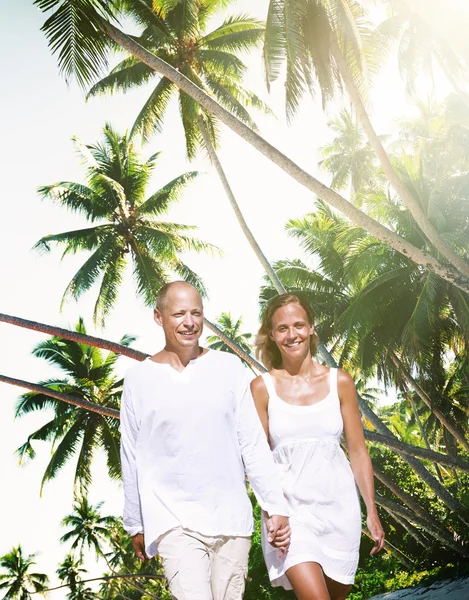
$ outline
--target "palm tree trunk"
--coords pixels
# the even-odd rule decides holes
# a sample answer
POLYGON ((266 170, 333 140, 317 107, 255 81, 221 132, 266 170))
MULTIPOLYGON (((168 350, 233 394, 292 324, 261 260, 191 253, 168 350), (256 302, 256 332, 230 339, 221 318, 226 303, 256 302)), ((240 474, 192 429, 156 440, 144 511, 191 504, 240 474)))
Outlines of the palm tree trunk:
POLYGON ((351 101, 355 109, 357 116, 370 144, 378 157, 386 177, 398 194, 412 215, 417 225, 436 250, 454 266, 464 278, 469 278, 469 266, 441 237, 433 226, 420 206, 406 187, 396 172, 379 138, 374 129, 365 107, 359 91, 354 82, 336 39, 331 39, 331 51, 351 101))
POLYGON ((231 129, 294 179, 345 215, 358 226, 368 231, 371 235, 435 274, 469 293, 469 277, 463 277, 452 265, 444 265, 435 258, 416 247, 361 211, 336 192, 323 184, 302 169, 293 161, 221 106, 212 98, 182 74, 167 63, 144 48, 140 44, 103 18, 96 16, 100 20, 104 33, 129 53, 154 70, 167 78, 231 129))
POLYGON ((370 442, 381 445, 391 450, 398 452, 402 455, 406 455, 424 460, 435 461, 439 464, 458 469, 469 474, 469 462, 464 460, 458 456, 454 456, 440 453, 418 446, 411 445, 401 441, 395 436, 391 437, 364 428, 365 439, 370 442))
POLYGON ((0 313, 0 322, 2 322, 54 336, 110 351, 117 354, 141 361, 147 358, 148 354, 133 349, 110 341, 105 339, 87 335, 61 328, 0 313))
POLYGON ((264 366, 259 363, 250 355, 245 352, 232 340, 228 337, 213 323, 204 317, 204 324, 224 342, 228 346, 241 358, 247 362, 255 369, 260 372, 265 372, 266 370, 264 366))
POLYGON ((390 352, 390 358, 397 369, 399 374, 408 386, 417 393, 420 398, 440 422, 444 428, 446 428, 463 447, 469 453, 469 443, 466 439, 464 434, 454 422, 446 416, 445 416, 441 410, 434 406, 430 398, 418 383, 411 375, 408 370, 399 358, 394 352, 390 352))
MULTIPOLYGON (((427 449, 431 450, 431 447, 429 441, 418 413, 417 407, 414 400, 412 394, 409 394, 409 398, 414 416, 417 423, 423 440, 427 449)), ((443 483, 443 477, 440 469, 438 464, 434 461, 434 467, 438 477, 441 483, 443 483)))
POLYGON ((278 294, 282 294, 286 291, 273 268, 264 254, 248 226, 240 209, 222 166, 220 162, 212 142, 204 120, 201 115, 198 118, 198 124, 203 137, 205 146, 208 152, 211 161, 218 175, 241 229, 272 283, 278 294))
POLYGON ((417 515, 423 519, 427 519, 432 520, 433 518, 428 511, 423 508, 412 496, 404 491, 379 469, 374 466, 374 472, 377 479, 391 491, 405 505, 413 511, 417 515))
POLYGON ((396 514, 421 528, 432 536, 445 546, 451 549, 466 558, 469 558, 469 554, 461 545, 454 541, 452 535, 448 532, 442 532, 430 521, 422 519, 406 508, 393 501, 378 494, 377 495, 376 502, 385 509, 389 509, 396 514))
MULTIPOLYGON (((385 540, 384 546, 385 550, 396 557, 406 568, 410 570, 414 568, 415 566, 414 562, 405 555, 404 556, 403 552, 394 546, 388 541, 385 540)), ((370 533, 366 528, 362 528, 362 533, 372 540, 374 543, 374 540, 370 533)))
POLYGON ((106 416, 118 419, 120 418, 119 411, 114 409, 102 406, 98 404, 87 401, 76 396, 59 392, 46 387, 35 384, 22 380, 5 376, 0 374, 0 382, 16 386, 36 392, 40 393, 83 409, 89 411, 97 413, 103 416, 106 416))
POLYGON ((406 531, 424 548, 429 548, 430 542, 417 528, 407 521, 397 515, 389 509, 385 509, 388 514, 406 531))

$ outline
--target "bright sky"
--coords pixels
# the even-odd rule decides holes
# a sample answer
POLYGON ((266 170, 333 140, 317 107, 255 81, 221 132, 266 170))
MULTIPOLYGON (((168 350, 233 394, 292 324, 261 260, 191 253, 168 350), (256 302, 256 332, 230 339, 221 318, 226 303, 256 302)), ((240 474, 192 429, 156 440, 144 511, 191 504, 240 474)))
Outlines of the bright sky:
MULTIPOLYGON (((0 56, 4 86, 0 101, 1 128, 0 163, 2 167, 2 234, 0 238, 0 312, 71 328, 82 314, 91 332, 116 341, 126 332, 138 335, 137 348, 152 353, 161 347, 162 337, 152 321, 152 313, 137 300, 130 277, 126 280, 122 294, 104 332, 92 328, 93 292, 83 297, 78 304, 71 303, 59 314, 61 294, 85 256, 67 257, 61 264, 59 250, 42 257, 30 249, 41 236, 81 227, 84 219, 38 198, 36 187, 60 180, 83 181, 83 171, 70 139, 74 134, 87 143, 97 142, 106 120, 120 131, 130 128, 150 89, 86 102, 76 85, 67 87, 39 29, 45 18, 28 0, 0 3, 0 30, 5 50, 0 56)), ((221 260, 191 255, 186 261, 203 277, 211 293, 205 311, 212 321, 222 310, 245 316, 245 331, 257 330, 257 298, 263 272, 237 225, 218 180, 203 157, 189 165, 185 158, 182 131, 174 105, 162 136, 153 138, 144 151, 147 156, 159 149, 164 151, 149 190, 154 191, 184 171, 195 169, 205 173, 188 190, 180 204, 172 210, 167 219, 199 226, 198 235, 223 249, 221 260)), ((37 459, 20 469, 13 451, 26 440, 26 436, 46 421, 45 415, 32 415, 19 421, 13 421, 14 404, 20 389, 0 385, 0 431, 2 535, 0 541, 0 556, 20 542, 26 553, 38 552, 38 569, 57 581, 53 573, 69 548, 59 545, 60 521, 71 509, 73 470, 68 468, 39 495, 40 480, 50 455, 47 444, 36 445, 37 459)), ((230 132, 224 129, 220 157, 248 224, 270 260, 302 255, 296 243, 285 235, 284 222, 312 210, 314 197, 230 132)), ((327 141, 326 121, 336 113, 331 107, 325 116, 319 103, 306 99, 296 120, 290 127, 285 124, 281 84, 268 99, 265 91, 260 52, 249 59, 248 86, 269 101, 279 119, 256 118, 264 136, 310 172, 326 179, 318 170, 318 148, 327 141)), ((44 362, 31 356, 30 350, 46 336, 0 324, 0 373, 34 382, 48 378, 53 371, 44 362)), ((376 109, 373 117, 380 133, 388 132, 393 121, 406 107, 395 65, 390 65, 379 79, 372 97, 376 109)), ((108 481, 104 466, 98 461, 91 502, 105 500, 104 512, 121 514, 122 490, 108 481)), ((228 12, 247 12, 262 19, 266 15, 267 0, 239 0, 228 12)), ((49 595, 54 600, 65 598, 66 589, 49 595)), ((123 374, 130 363, 122 359, 119 369, 123 374)), ((97 568, 90 562, 91 573, 97 568)))

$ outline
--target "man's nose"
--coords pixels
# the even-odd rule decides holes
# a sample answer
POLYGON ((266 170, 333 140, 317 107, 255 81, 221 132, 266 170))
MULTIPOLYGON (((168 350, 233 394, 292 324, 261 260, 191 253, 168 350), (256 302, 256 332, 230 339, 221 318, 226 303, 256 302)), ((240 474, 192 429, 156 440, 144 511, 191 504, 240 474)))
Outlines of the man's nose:
POLYGON ((184 320, 184 324, 186 328, 190 329, 194 328, 195 324, 195 323, 194 319, 192 315, 188 314, 189 315, 186 315, 184 320))

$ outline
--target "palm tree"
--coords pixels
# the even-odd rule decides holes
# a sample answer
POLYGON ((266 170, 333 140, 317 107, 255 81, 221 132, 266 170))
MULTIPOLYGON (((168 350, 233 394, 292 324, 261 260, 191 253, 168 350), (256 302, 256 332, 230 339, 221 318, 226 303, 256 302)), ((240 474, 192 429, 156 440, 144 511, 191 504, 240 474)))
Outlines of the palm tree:
MULTIPOLYGON (((147 0, 138 4, 127 3, 128 12, 144 30, 137 40, 143 47, 160 57, 213 97, 251 128, 257 129, 246 108, 252 106, 265 112, 270 111, 258 96, 242 87, 242 80, 247 67, 237 55, 241 51, 246 52, 258 46, 264 34, 264 27, 260 22, 244 14, 229 17, 213 31, 206 31, 208 22, 225 4, 219 1, 175 2, 168 8, 167 3, 147 0)), ((166 77, 158 77, 155 71, 134 57, 130 56, 119 63, 107 76, 92 87, 88 96, 129 90, 156 79, 156 84, 134 123, 132 135, 141 134, 146 141, 154 130, 161 131, 166 112, 172 99, 177 99, 185 136, 187 155, 190 160, 194 158, 199 148, 205 147, 221 181, 231 206, 244 234, 280 294, 283 290, 270 264, 256 241, 243 216, 216 151, 218 144, 218 125, 216 119, 189 96, 180 90, 166 77)))
POLYGON ((325 200, 355 223, 370 232, 373 236, 409 257, 418 264, 452 282, 463 290, 469 291, 469 277, 462 277, 452 265, 444 264, 434 257, 427 254, 392 232, 306 172, 227 110, 176 69, 149 51, 115 25, 119 3, 94 0, 78 5, 70 0, 35 0, 35 5, 45 12, 56 10, 48 18, 42 27, 53 53, 59 53, 59 68, 68 77, 75 75, 80 85, 84 88, 102 73, 107 63, 107 57, 111 48, 119 47, 171 81, 189 96, 282 169, 295 180, 325 200))
POLYGON ((45 236, 36 243, 34 248, 49 251, 52 243, 64 246, 64 255, 84 250, 92 251, 91 255, 73 277, 64 293, 62 304, 70 297, 76 299, 100 279, 100 285, 94 312, 95 321, 103 325, 106 317, 116 300, 129 255, 133 264, 133 273, 138 293, 148 305, 152 305, 160 287, 168 281, 171 272, 193 284, 205 295, 205 290, 201 279, 179 257, 180 253, 189 250, 214 252, 214 247, 187 234, 193 227, 158 220, 179 197, 187 184, 198 175, 195 171, 179 176, 159 190, 145 198, 145 194, 149 179, 154 170, 158 153, 143 161, 136 152, 128 134, 118 135, 108 124, 104 128, 104 143, 91 146, 76 145, 87 166, 87 185, 65 181, 41 187, 38 192, 44 197, 58 202, 69 209, 83 214, 88 221, 102 223, 92 227, 45 236))
MULTIPOLYGON (((34 411, 54 409, 54 416, 50 421, 28 436, 27 440, 17 451, 21 461, 35 458, 33 442, 39 440, 52 441, 52 456, 43 476, 42 485, 54 478, 65 464, 78 454, 75 473, 75 485, 85 492, 91 481, 91 466, 94 455, 98 448, 103 449, 106 455, 108 470, 112 479, 120 479, 119 427, 117 418, 104 416, 83 408, 77 408, 49 396, 48 391, 68 394, 87 400, 92 407, 96 405, 118 409, 123 380, 117 378, 114 373, 114 368, 118 355, 110 352, 106 355, 96 348, 58 337, 53 338, 40 343, 33 349, 33 354, 39 358, 43 358, 63 372, 64 377, 55 377, 40 383, 43 391, 28 392, 19 399, 16 408, 15 417, 22 417, 34 411)), ((81 318, 76 327, 77 333, 86 334, 86 328, 81 318)), ((135 338, 125 335, 121 340, 122 346, 128 346, 135 338)))
POLYGON ((363 188, 371 188, 379 179, 375 162, 375 154, 367 143, 350 110, 344 109, 339 116, 328 123, 328 127, 336 134, 332 142, 319 150, 324 159, 318 164, 333 176, 331 187, 340 190, 350 185, 351 194, 352 198, 357 191, 363 188))
POLYGON ((405 80, 407 92, 412 95, 416 94, 415 80, 418 75, 423 74, 433 77, 433 63, 437 64, 458 96, 467 104, 468 100, 467 95, 460 87, 459 82, 467 78, 467 62, 453 48, 449 40, 438 34, 418 12, 413 11, 406 0, 387 0, 389 17, 379 26, 379 31, 397 45, 397 56, 400 72, 405 80))
MULTIPOLYGON (((230 338, 240 348, 247 354, 251 354, 252 350, 250 343, 252 337, 252 333, 241 333, 242 319, 240 316, 236 321, 231 314, 223 312, 216 320, 216 323, 226 336, 230 338)), ((215 350, 219 350, 234 353, 234 351, 221 339, 217 335, 207 336, 208 347, 215 350)), ((243 360, 244 363, 255 372, 250 363, 243 360)))
POLYGON ((82 567, 82 561, 81 557, 77 558, 70 553, 66 555, 65 559, 59 566, 56 572, 61 582, 66 583, 70 590, 67 594, 67 600, 95 600, 99 597, 94 592, 81 581, 83 574, 87 573, 86 569, 82 567))
POLYGON ((24 556, 22 548, 20 544, 9 552, 0 558, 0 568, 6 572, 0 573, 0 590, 7 591, 3 597, 4 600, 32 600, 32 594, 39 593, 43 593, 46 588, 48 581, 47 575, 40 573, 30 572, 32 566, 35 565, 35 554, 24 556))
POLYGON ((75 501, 73 508, 73 512, 62 519, 62 526, 71 528, 61 537, 61 542, 72 542, 71 552, 78 550, 81 558, 84 550, 94 550, 97 558, 101 557, 105 558, 106 554, 105 549, 108 550, 112 528, 116 522, 116 518, 112 516, 101 516, 100 511, 103 505, 103 501, 94 506, 89 503, 87 498, 83 496, 75 501))
POLYGON ((303 89, 314 87, 314 81, 318 83, 325 102, 342 84, 346 89, 362 128, 380 162, 384 174, 414 218, 423 233, 437 251, 444 257, 465 277, 469 277, 469 265, 451 245, 440 235, 428 216, 400 178, 374 129, 364 104, 362 89, 364 84, 363 67, 366 62, 370 71, 376 70, 371 62, 376 59, 371 50, 370 39, 374 42, 375 52, 382 53, 379 38, 366 24, 367 13, 356 0, 299 0, 293 3, 282 0, 270 0, 266 29, 264 52, 268 83, 278 76, 283 62, 286 62, 286 82, 287 114, 292 115, 296 111, 303 89))
POLYGON ((77 558, 71 553, 70 553, 65 556, 65 558, 59 566, 56 572, 60 581, 66 583, 72 593, 76 592, 81 583, 82 575, 83 574, 87 573, 87 571, 82 565, 82 561, 81 557, 77 558))

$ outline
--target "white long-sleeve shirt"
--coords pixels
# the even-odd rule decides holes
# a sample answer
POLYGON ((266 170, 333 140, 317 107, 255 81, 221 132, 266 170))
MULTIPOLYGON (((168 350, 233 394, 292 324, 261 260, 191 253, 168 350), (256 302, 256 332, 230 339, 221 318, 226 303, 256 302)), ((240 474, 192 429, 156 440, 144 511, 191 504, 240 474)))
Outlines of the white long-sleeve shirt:
POLYGON ((180 373, 167 364, 161 364, 148 359, 129 370, 125 378, 121 410, 121 450, 124 491, 124 526, 130 535, 144 532, 147 556, 156 555, 158 541, 168 531, 179 526, 207 535, 250 536, 253 527, 252 508, 246 489, 245 472, 262 509, 270 514, 289 515, 271 453, 251 395, 247 371, 238 358, 228 353, 210 350, 191 362, 180 373))

